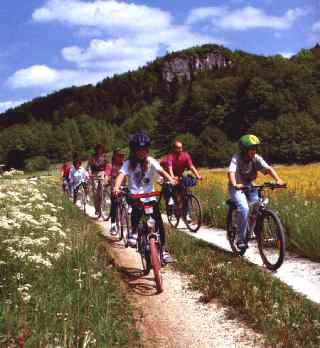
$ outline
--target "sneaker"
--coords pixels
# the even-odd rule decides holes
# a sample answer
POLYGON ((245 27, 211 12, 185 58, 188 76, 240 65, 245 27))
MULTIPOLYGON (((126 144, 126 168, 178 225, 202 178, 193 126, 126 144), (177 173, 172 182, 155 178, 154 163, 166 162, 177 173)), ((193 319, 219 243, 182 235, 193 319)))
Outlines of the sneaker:
POLYGON ((118 232, 117 229, 117 227, 115 223, 112 223, 111 226, 110 230, 110 234, 113 236, 116 236, 118 232))
POLYGON ((133 233, 133 235, 132 233, 128 239, 128 242, 129 246, 134 247, 136 247, 137 241, 137 233, 133 233))
POLYGON ((237 247, 240 249, 246 249, 247 247, 247 245, 244 241, 240 240, 238 241, 237 242, 237 247))
POLYGON ((186 221, 190 223, 191 221, 192 223, 192 218, 190 214, 188 212, 186 215, 186 221))
POLYGON ((171 255, 165 250, 163 252, 163 259, 164 263, 172 263, 173 261, 173 259, 171 255))

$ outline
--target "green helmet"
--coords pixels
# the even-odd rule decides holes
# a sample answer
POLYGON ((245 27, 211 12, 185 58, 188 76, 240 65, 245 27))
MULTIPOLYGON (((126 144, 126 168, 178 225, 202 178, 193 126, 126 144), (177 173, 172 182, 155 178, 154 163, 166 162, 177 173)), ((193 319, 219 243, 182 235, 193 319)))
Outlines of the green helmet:
POLYGON ((249 148, 258 146, 260 143, 260 141, 258 137, 254 135, 250 134, 245 134, 247 135, 243 135, 239 140, 239 146, 241 150, 244 150, 249 149, 249 148))

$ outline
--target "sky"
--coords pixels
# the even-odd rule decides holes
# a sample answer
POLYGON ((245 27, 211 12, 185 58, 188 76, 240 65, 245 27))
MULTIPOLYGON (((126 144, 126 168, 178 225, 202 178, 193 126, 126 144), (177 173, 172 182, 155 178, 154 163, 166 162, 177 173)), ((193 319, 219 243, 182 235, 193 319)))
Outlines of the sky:
POLYGON ((140 67, 169 52, 207 43, 220 44, 232 50, 237 49, 257 54, 266 55, 280 54, 287 58, 305 48, 310 48, 320 41, 320 0, 126 0, 12 0, 2 1, 0 9, 0 112, 4 111, 39 96, 43 96, 66 87, 97 83, 107 77, 140 67))

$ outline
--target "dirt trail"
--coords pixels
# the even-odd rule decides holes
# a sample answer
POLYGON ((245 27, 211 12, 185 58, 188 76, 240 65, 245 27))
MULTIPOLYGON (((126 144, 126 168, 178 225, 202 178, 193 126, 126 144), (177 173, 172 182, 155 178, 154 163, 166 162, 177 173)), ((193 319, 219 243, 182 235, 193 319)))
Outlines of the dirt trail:
MULTIPOLYGON (((141 263, 139 254, 133 248, 124 248, 123 243, 115 241, 109 234, 109 224, 101 221, 96 220, 103 229, 102 233, 110 245, 115 260, 115 264, 121 272, 128 287, 130 299, 137 309, 136 314, 139 329, 143 335, 144 347, 163 347, 174 348, 199 347, 203 348, 210 347, 232 347, 236 348, 245 347, 266 347, 263 337, 252 330, 239 320, 229 319, 227 315, 227 308, 215 301, 208 304, 202 304, 199 300, 201 293, 188 289, 189 277, 179 273, 169 266, 163 268, 164 293, 157 294, 152 272, 144 277, 141 272, 141 263)), ((89 215, 93 217, 93 212, 90 208, 89 215)))

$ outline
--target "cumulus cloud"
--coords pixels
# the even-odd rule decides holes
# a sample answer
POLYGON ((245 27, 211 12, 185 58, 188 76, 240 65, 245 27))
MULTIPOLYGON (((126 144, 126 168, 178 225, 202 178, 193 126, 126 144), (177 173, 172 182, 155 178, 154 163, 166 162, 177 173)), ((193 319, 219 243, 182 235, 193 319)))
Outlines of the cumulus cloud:
POLYGON ((2 113, 11 108, 17 107, 18 106, 26 102, 26 100, 20 100, 16 101, 8 101, 0 102, 0 113, 2 113))
POLYGON ((89 72, 85 70, 59 70, 51 68, 45 65, 34 65, 25 69, 21 69, 15 72, 8 80, 8 85, 12 88, 39 88, 45 90, 50 90, 59 89, 73 85, 77 86, 87 84, 94 84, 106 76, 106 72, 89 72))
POLYGON ((318 33, 320 33, 320 21, 315 22, 312 26, 312 31, 318 33))
POLYGON ((192 24, 206 19, 210 19, 213 26, 217 27, 224 30, 246 30, 256 28, 267 28, 279 30, 284 30, 289 29, 298 18, 308 13, 307 10, 296 8, 287 10, 283 16, 274 16, 267 14, 262 10, 256 7, 248 6, 237 9, 230 9, 232 8, 217 6, 219 7, 204 7, 193 9, 188 16, 187 23, 192 24))
POLYGON ((113 30, 126 26, 127 31, 144 31, 149 30, 154 31, 170 25, 171 15, 163 10, 142 5, 137 5, 133 3, 126 3, 113 0, 107 1, 98 0, 91 2, 86 2, 78 0, 49 0, 44 6, 35 10, 32 16, 34 21, 43 22, 57 21, 73 25, 98 27, 113 30))

